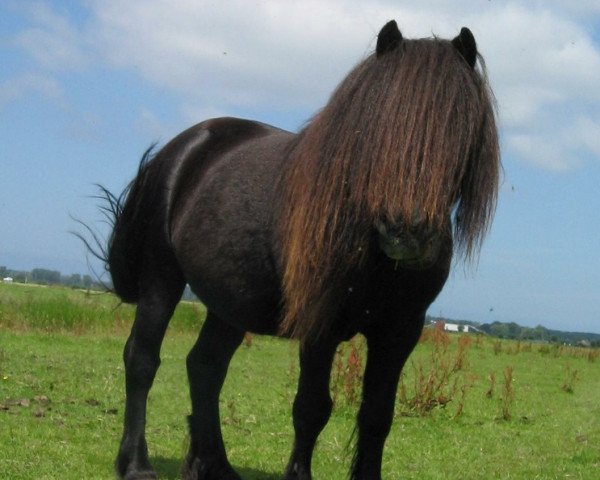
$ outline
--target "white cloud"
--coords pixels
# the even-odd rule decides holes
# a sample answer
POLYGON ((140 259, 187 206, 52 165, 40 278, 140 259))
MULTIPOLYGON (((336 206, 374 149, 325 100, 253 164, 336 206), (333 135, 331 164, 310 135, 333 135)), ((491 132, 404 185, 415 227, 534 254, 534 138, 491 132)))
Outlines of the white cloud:
POLYGON ((546 135, 538 134, 517 134, 509 135, 506 142, 507 146, 522 158, 526 159, 530 163, 546 169, 558 172, 568 170, 574 166, 575 160, 569 158, 565 148, 555 139, 550 140, 546 135))
POLYGON ((163 135, 167 128, 158 116, 148 108, 143 108, 139 113, 135 122, 135 129, 158 141, 162 140, 161 136, 163 135))
POLYGON ((326 95, 365 50, 365 39, 356 34, 358 19, 343 8, 343 2, 318 2, 292 3, 269 1, 254 3, 238 1, 209 6, 202 2, 179 2, 176 10, 167 2, 108 2, 97 4, 97 36, 111 62, 122 67, 134 66, 148 80, 213 105, 206 106, 220 109, 218 104, 250 106, 266 103, 301 106, 314 102, 311 97, 326 95))
POLYGON ((16 101, 31 94, 39 94, 46 98, 57 101, 61 101, 63 97, 63 92, 59 84, 53 79, 46 76, 27 73, 19 76, 17 76, 0 83, 0 108, 8 103, 16 101))
POLYGON ((72 24, 68 19, 51 9, 47 4, 40 2, 33 2, 20 5, 29 17, 32 25, 17 35, 13 41, 31 55, 41 66, 53 70, 60 70, 66 68, 80 68, 89 62, 89 51, 86 47, 84 37, 72 24))
POLYGON ((596 0, 580 0, 576 1, 554 0, 544 0, 544 5, 549 6, 567 14, 575 15, 583 19, 589 19, 591 16, 600 14, 600 3, 596 0))
MULTIPOLYGON (((575 113, 566 117, 569 120, 558 125, 541 122, 522 129, 509 129, 505 142, 506 146, 521 158, 529 163, 545 169, 557 172, 566 171, 581 166, 589 156, 600 160, 600 116, 595 118, 589 115, 579 116, 575 113)), ((551 119, 556 119, 560 115, 554 114, 551 119)))
POLYGON ((600 103, 600 51, 580 19, 598 12, 595 3, 581 4, 575 9, 565 9, 545 3, 522 4, 490 2, 484 6, 471 1, 449 2, 438 0, 423 2, 398 2, 318 1, 299 2, 266 0, 259 2, 233 1, 219 4, 190 1, 179 2, 177 10, 164 0, 149 2, 130 1, 126 4, 114 0, 97 4, 98 34, 112 62, 124 67, 135 65, 146 79, 184 94, 204 111, 270 106, 275 109, 298 108, 308 111, 318 109, 331 91, 353 64, 372 49, 380 26, 391 18, 396 18, 406 36, 454 36, 462 25, 471 26, 486 60, 497 95, 509 153, 542 168, 564 171, 580 164, 582 155, 593 153, 584 137, 575 145, 564 126, 574 123, 574 103, 600 103), (556 145, 557 139, 568 139, 568 143, 556 145))
POLYGON ((600 159, 600 119, 594 119, 590 117, 582 117, 577 119, 573 126, 567 129, 567 137, 565 141, 570 140, 571 148, 584 148, 591 152, 600 159))
POLYGON ((72 22, 41 4, 32 16, 34 25, 17 38, 22 47, 48 69, 82 67, 94 60, 107 62, 111 67, 137 72, 143 79, 181 96, 181 118, 189 119, 199 112, 276 111, 314 112, 325 102, 330 92, 352 66, 373 49, 379 28, 389 19, 396 18, 406 37, 418 37, 436 34, 446 38, 456 35, 463 24, 470 27, 486 60, 490 77, 499 103, 506 153, 541 168, 553 170, 567 170, 581 165, 584 158, 599 155, 595 129, 600 121, 600 47, 591 34, 594 23, 600 24, 600 5, 597 1, 563 2, 556 0, 529 2, 498 2, 429 0, 416 2, 339 0, 260 0, 252 2, 237 0, 224 2, 181 0, 175 3, 168 0, 90 0, 91 18, 88 24, 73 26, 72 22))

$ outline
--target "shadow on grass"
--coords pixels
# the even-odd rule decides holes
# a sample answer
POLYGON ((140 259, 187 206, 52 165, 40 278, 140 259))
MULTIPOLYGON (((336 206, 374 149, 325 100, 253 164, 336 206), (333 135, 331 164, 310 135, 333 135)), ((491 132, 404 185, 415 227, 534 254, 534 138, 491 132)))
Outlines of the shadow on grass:
POLYGON ((283 477, 283 472, 279 473, 266 472, 260 471, 254 469, 242 467, 234 467, 243 480, 281 480, 283 477))
MULTIPOLYGON (((158 475, 158 478, 162 480, 176 480, 181 478, 181 473, 182 459, 178 459, 161 457, 152 457, 151 461, 158 475)), ((251 468, 233 466, 235 469, 242 478, 244 480, 279 480, 283 477, 283 473, 276 473, 259 471, 251 468)))
POLYGON ((150 459, 153 466, 157 474, 159 479, 170 480, 175 480, 181 478, 181 469, 183 460, 179 458, 151 457, 150 459))

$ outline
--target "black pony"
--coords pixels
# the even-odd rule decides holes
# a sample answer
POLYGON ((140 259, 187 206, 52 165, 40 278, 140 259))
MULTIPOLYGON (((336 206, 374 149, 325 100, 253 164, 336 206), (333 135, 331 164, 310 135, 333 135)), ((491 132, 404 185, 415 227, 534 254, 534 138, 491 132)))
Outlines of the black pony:
POLYGON ((207 318, 186 361, 193 409, 189 419, 191 442, 183 470, 184 479, 240 479, 227 459, 220 428, 218 400, 230 360, 247 331, 292 337, 300 340, 300 379, 293 408, 294 444, 284 478, 310 480, 312 454, 318 436, 332 412, 329 383, 332 360, 338 343, 360 332, 367 338, 368 353, 351 478, 379 480, 384 443, 390 429, 399 374, 422 331, 425 312, 445 283, 455 248, 467 259, 476 254, 495 209, 500 163, 493 101, 472 33, 464 27, 453 41, 434 39, 404 40, 394 21, 385 25, 378 36, 376 51, 355 67, 334 92, 329 102, 298 135, 256 122, 232 118, 210 119, 183 132, 152 157, 148 151, 133 182, 118 199, 105 191, 115 225, 105 253, 115 292, 124 302, 137 304, 135 320, 125 348, 126 396, 124 431, 116 464, 117 473, 127 480, 156 478, 148 457, 145 430, 147 396, 160 362, 159 353, 167 325, 187 283, 207 307, 207 318))

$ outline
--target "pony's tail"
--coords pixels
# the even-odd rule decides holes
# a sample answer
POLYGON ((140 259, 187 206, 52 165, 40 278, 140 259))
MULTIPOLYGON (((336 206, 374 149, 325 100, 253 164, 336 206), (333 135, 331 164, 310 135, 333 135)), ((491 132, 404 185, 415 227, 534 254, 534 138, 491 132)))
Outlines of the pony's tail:
POLYGON ((153 157, 154 144, 145 151, 140 162, 137 175, 123 191, 120 195, 116 196, 101 186, 104 205, 100 207, 112 226, 112 231, 105 248, 103 258, 106 270, 111 274, 113 292, 125 303, 137 303, 139 296, 139 280, 143 260, 144 246, 148 228, 155 213, 156 202, 161 196, 156 194, 158 180, 151 175, 150 162, 153 157))
POLYGON ((112 285, 107 285, 96 275, 107 291, 113 292, 125 303, 137 303, 139 296, 139 281, 143 258, 145 241, 152 218, 156 217, 157 202, 160 198, 160 176, 154 175, 149 167, 153 156, 154 144, 146 150, 141 160, 137 175, 119 195, 115 195, 102 185, 97 184, 100 193, 94 197, 100 201, 99 208, 111 230, 108 240, 104 240, 100 234, 86 223, 74 218, 88 233, 71 232, 83 242, 89 254, 101 262, 111 277, 112 285))

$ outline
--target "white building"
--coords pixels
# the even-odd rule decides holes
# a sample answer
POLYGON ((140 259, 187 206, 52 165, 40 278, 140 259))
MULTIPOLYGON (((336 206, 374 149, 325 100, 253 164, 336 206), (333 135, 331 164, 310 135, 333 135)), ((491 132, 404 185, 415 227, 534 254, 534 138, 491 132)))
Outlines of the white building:
POLYGON ((3 282, 6 283, 11 283, 13 282, 13 278, 11 277, 5 277, 4 279, 3 277, 3 282))
POLYGON ((461 332, 468 333, 469 331, 469 325, 461 325, 450 323, 445 323, 444 326, 444 330, 450 332, 461 332))

